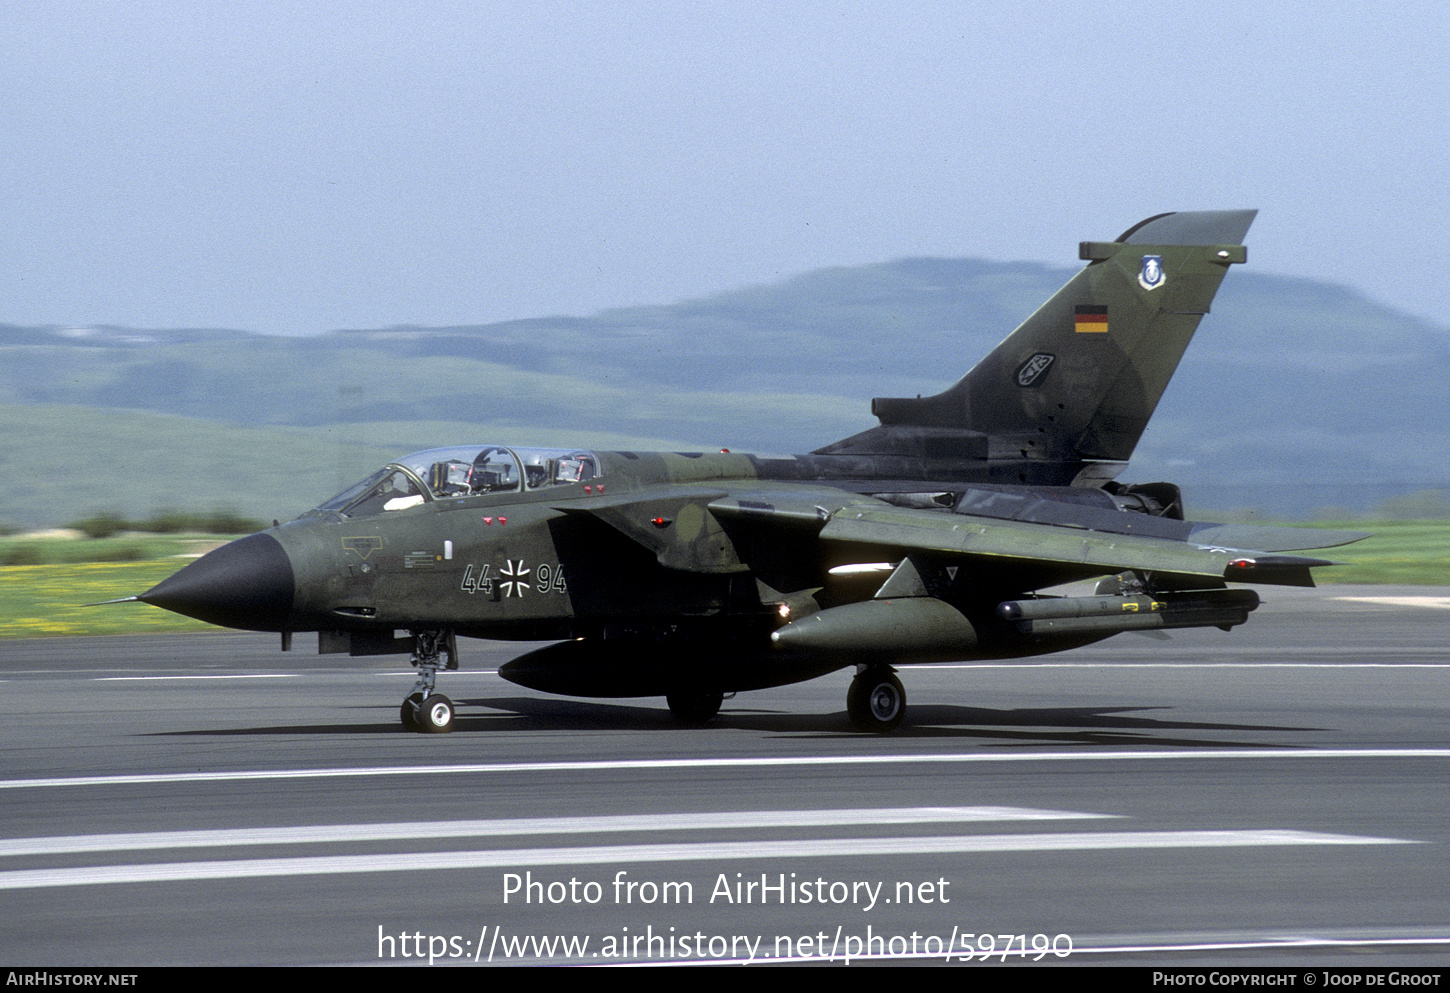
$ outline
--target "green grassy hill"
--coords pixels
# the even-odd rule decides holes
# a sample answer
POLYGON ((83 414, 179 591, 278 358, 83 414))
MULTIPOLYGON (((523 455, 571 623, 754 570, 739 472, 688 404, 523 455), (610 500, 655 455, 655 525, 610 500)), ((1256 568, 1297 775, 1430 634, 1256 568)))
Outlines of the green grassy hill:
MULTIPOLYGON (((870 398, 936 392, 957 379, 1061 284, 1071 270, 966 259, 910 259, 873 266, 828 269, 703 300, 478 326, 335 331, 298 339, 225 331, 0 326, 0 524, 53 525, 100 509, 142 515, 164 507, 227 508, 262 518, 292 516, 398 452, 471 441, 615 447, 807 451, 872 426, 870 398)), ((1308 516, 1327 506, 1362 512, 1408 491, 1450 488, 1450 334, 1338 287, 1245 270, 1231 273, 1145 435, 1124 481, 1172 480, 1184 485, 1191 511, 1256 507, 1275 516, 1308 516)))

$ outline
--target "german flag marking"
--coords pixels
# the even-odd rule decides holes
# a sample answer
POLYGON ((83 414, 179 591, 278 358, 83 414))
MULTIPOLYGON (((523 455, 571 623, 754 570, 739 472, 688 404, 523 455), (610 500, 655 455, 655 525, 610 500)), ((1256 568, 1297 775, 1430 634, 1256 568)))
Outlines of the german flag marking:
POLYGON ((1077 305, 1075 309, 1075 331, 1079 333, 1107 333, 1109 329, 1108 320, 1108 308, 1104 305, 1077 305))

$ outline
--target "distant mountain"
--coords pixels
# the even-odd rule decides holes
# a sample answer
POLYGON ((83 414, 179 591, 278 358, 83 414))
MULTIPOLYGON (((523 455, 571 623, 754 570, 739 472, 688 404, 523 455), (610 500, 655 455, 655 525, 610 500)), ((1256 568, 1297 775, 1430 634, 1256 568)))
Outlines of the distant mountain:
MULTIPOLYGON (((333 331, 308 337, 276 337, 237 331, 0 326, 0 405, 7 431, 0 443, 0 522, 55 523, 92 510, 222 506, 266 517, 296 513, 391 452, 464 440, 636 445, 802 452, 871 426, 869 398, 933 393, 954 381, 1064 282, 1071 272, 1033 264, 909 258, 875 266, 827 269, 702 300, 477 326, 333 331)), ((1124 478, 1174 480, 1186 485, 1190 508, 1254 508, 1302 515, 1328 505, 1360 510, 1407 490, 1450 487, 1450 334, 1336 286, 1236 270, 1228 277, 1124 478)))

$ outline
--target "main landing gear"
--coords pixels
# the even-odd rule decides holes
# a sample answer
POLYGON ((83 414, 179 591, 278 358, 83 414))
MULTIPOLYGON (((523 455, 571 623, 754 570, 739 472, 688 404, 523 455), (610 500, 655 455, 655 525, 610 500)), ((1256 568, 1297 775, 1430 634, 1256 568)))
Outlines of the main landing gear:
POLYGON ((698 726, 706 724, 717 715, 724 699, 722 691, 699 687, 676 688, 666 695, 666 701, 671 712, 678 721, 688 726, 698 726))
POLYGON ((906 706, 906 694, 892 667, 884 665, 864 665, 859 667, 848 691, 847 702, 848 715, 856 729, 864 732, 887 733, 896 729, 904 718, 906 706))
POLYGON ((454 670, 458 668, 456 646, 452 632, 438 631, 413 631, 415 647, 411 663, 419 672, 418 681, 400 706, 400 721, 407 730, 426 733, 445 733, 453 730, 454 706, 448 697, 434 692, 437 673, 441 670, 454 670))

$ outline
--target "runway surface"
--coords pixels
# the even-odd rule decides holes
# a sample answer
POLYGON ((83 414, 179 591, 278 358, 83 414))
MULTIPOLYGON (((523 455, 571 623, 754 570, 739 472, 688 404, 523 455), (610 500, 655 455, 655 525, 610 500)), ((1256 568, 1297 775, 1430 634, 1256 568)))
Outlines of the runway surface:
POLYGON ((1239 630, 1176 632, 1170 641, 1123 635, 1093 647, 1024 663, 903 668, 908 725, 887 738, 852 733, 843 706, 850 673, 733 698, 709 728, 679 728, 659 700, 581 701, 528 692, 493 673, 520 645, 464 642, 463 671, 439 677, 460 710, 455 733, 435 737, 403 731, 396 711, 412 680, 404 658, 361 659, 280 651, 274 636, 248 634, 0 641, 0 682, 7 705, 0 777, 0 958, 23 965, 580 963, 820 960, 962 962, 1069 964, 1450 965, 1450 600, 1443 589, 1330 587, 1262 591, 1266 604, 1239 630))

